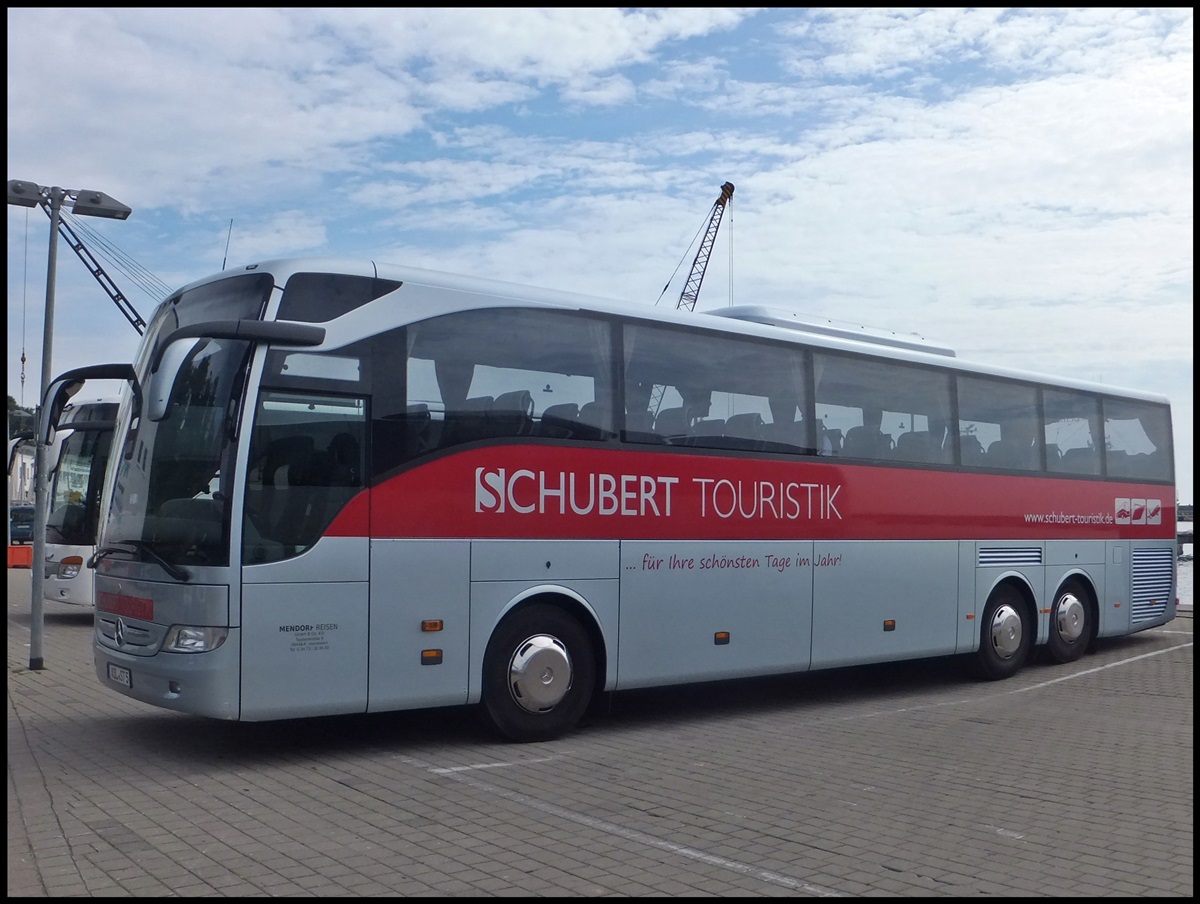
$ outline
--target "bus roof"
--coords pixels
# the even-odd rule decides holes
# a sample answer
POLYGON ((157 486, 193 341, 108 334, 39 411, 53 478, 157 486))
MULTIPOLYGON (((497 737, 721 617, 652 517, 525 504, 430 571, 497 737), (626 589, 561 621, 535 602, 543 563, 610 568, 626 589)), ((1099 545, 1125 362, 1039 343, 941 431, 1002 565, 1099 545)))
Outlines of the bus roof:
MULTIPOLYGON (((181 291, 240 274, 269 272, 280 289, 293 274, 320 272, 384 279, 464 295, 460 304, 450 304, 438 313, 514 305, 541 306, 624 315, 644 321, 718 330, 820 348, 864 354, 946 368, 963 373, 976 373, 1167 404, 1170 400, 1159 394, 1056 375, 960 359, 952 348, 929 340, 915 333, 906 334, 765 306, 749 305, 706 311, 683 311, 603 297, 378 261, 329 257, 298 257, 267 260, 218 273, 187 285, 181 291)), ((382 329, 375 307, 386 295, 357 311, 352 311, 333 321, 324 349, 338 348, 343 342, 333 324, 365 317, 382 329)), ((431 312, 408 307, 418 320, 431 312)))

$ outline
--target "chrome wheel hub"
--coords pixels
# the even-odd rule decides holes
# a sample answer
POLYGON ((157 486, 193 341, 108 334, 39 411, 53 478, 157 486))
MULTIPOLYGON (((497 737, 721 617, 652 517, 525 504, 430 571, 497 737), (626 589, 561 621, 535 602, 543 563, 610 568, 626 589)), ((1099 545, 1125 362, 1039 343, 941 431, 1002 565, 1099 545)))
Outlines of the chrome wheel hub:
POLYGON ((1059 599, 1055 612, 1055 631, 1063 640, 1072 643, 1080 639, 1084 630, 1086 618, 1084 606, 1081 600, 1073 594, 1067 593, 1059 599))
POLYGON ((514 701, 523 709, 532 713, 548 712, 563 699, 570 689, 572 681, 572 670, 570 657, 564 644, 555 637, 540 634, 529 638, 518 646, 510 660, 508 680, 510 692, 514 701))
POLYGON ((993 649, 1000 658, 1006 660, 1011 658, 1017 653, 1021 646, 1023 638, 1023 625, 1021 617, 1015 608, 1006 604, 998 607, 993 615, 989 628, 990 641, 993 649))

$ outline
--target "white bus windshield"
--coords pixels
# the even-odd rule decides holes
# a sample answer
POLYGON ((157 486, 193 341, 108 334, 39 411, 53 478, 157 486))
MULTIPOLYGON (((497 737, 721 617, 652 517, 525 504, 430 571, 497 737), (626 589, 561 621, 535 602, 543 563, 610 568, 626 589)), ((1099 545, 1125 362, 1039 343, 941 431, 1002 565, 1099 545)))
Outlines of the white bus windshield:
MULTIPOLYGON (((164 417, 155 420, 142 416, 135 433, 128 434, 116 474, 100 545, 124 544, 177 566, 229 565, 229 535, 233 445, 251 344, 240 339, 190 338, 177 343, 186 347, 180 364, 174 372, 158 375, 169 387, 170 395, 164 417)), ((213 320, 251 319, 260 317, 271 281, 261 276, 245 276, 199 287, 161 305, 142 345, 147 349, 181 326, 213 320)), ((149 385, 149 373, 138 373, 143 385, 149 385)))

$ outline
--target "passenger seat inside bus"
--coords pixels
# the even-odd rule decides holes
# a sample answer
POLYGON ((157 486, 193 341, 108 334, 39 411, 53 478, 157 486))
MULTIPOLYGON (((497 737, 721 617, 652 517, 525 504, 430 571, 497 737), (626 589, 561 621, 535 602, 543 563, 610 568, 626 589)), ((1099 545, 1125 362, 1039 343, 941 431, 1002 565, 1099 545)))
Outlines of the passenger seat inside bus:
POLYGON ((763 437, 767 442, 791 448, 784 451, 808 452, 805 434, 805 426, 803 421, 784 420, 763 425, 761 430, 763 437))
POLYGON ((574 402, 551 405, 545 408, 542 413, 534 431, 537 436, 555 438, 570 438, 573 434, 579 412, 579 406, 574 402))
POLYGON ((1060 466, 1063 471, 1075 474, 1099 474, 1099 460, 1094 449, 1083 447, 1069 449, 1062 454, 1060 466))
POLYGON ((487 438, 490 430, 489 414, 493 404, 493 397, 488 395, 467 398, 458 407, 446 410, 441 443, 442 448, 487 438))
POLYGON ((602 402, 594 400, 586 403, 580 407, 576 437, 583 439, 603 439, 613 435, 611 414, 608 406, 602 402))
POLYGON ((719 418, 704 418, 696 421, 691 428, 691 435, 696 436, 705 436, 710 437, 723 436, 725 432, 725 419, 719 418))
POLYGON ((441 421, 434 422, 427 403, 413 403, 404 406, 403 410, 379 416, 371 421, 372 470, 377 473, 386 472, 435 448, 437 444, 436 429, 441 428, 441 421))
POLYGON ((1035 469, 1037 465, 1035 458, 1035 450, 1032 445, 1016 440, 1006 440, 1000 439, 989 445, 986 457, 987 467, 1027 470, 1035 469))
POLYGON ((940 446, 936 446, 929 431, 911 431, 900 434, 896 439, 894 457, 899 461, 936 463, 942 461, 942 450, 940 446))
POLYGON ((681 407, 661 409, 654 420, 654 431, 668 440, 681 441, 690 434, 690 419, 685 408, 681 407))
POLYGON ((725 436, 755 441, 762 440, 765 425, 762 416, 757 412, 752 412, 732 415, 725 421, 725 436))
POLYGON ((865 426, 851 427, 846 433, 842 447, 842 454, 849 457, 869 459, 888 459, 892 457, 892 441, 890 436, 876 429, 865 426))
POLYGON ((981 467, 985 465, 985 454, 980 440, 974 434, 963 434, 958 437, 962 465, 970 467, 981 467))
POLYGON ((330 486, 353 487, 361 486, 363 472, 360 442, 350 432, 340 432, 331 439, 323 462, 326 466, 325 485, 330 486))
POLYGON ((503 393, 494 398, 489 415, 492 433, 496 436, 525 436, 532 432, 533 424, 534 401, 530 391, 523 389, 503 393))
POLYGON ((625 431, 638 434, 639 439, 644 438, 653 433, 654 416, 648 409, 628 411, 625 420, 625 431))
POLYGON ((305 492, 295 487, 306 479, 310 461, 315 453, 315 444, 312 435, 297 434, 277 438, 268 444, 258 475, 258 480, 250 483, 247 488, 246 499, 247 515, 264 537, 283 542, 290 538, 289 520, 293 517, 294 497, 305 492))
POLYGON ((261 485, 267 489, 284 488, 294 483, 297 475, 305 470, 309 459, 315 448, 313 437, 309 435, 295 435, 282 437, 271 442, 268 447, 261 470, 261 485))

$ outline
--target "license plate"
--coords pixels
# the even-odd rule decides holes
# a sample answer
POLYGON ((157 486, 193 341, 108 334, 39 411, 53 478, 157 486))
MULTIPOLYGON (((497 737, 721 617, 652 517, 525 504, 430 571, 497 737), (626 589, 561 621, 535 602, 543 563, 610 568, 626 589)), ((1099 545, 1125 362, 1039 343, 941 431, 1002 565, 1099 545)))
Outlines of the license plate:
POLYGON ((132 688, 131 671, 127 668, 108 663, 107 668, 107 673, 109 679, 128 688, 132 688))

